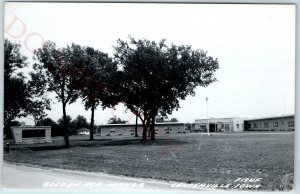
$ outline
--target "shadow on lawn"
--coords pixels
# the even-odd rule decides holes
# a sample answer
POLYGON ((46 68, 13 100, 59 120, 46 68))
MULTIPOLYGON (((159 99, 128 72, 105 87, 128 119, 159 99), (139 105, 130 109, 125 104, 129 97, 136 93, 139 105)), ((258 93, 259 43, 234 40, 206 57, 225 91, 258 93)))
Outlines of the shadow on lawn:
POLYGON ((143 144, 141 140, 142 139, 138 139, 134 138, 136 139, 126 139, 110 140, 98 142, 100 140, 88 141, 82 141, 74 146, 78 146, 85 147, 106 146, 124 146, 129 145, 148 146, 155 145, 159 146, 178 145, 187 144, 188 142, 172 139, 167 139, 149 140, 143 144))
POLYGON ((26 148, 35 151, 54 150, 69 149, 73 147, 91 147, 112 146, 127 146, 131 145, 142 146, 174 146, 186 144, 189 142, 173 139, 169 139, 168 139, 149 140, 145 143, 142 143, 140 139, 122 139, 114 140, 110 139, 102 140, 95 140, 91 141, 85 140, 74 140, 70 142, 70 144, 69 148, 66 148, 63 143, 57 144, 58 143, 52 144, 39 144, 23 147, 21 148, 26 148))
POLYGON ((48 146, 44 146, 34 147, 30 147, 31 150, 36 151, 53 150, 57 150, 66 149, 66 147, 61 145, 60 146, 56 145, 50 145, 48 146))

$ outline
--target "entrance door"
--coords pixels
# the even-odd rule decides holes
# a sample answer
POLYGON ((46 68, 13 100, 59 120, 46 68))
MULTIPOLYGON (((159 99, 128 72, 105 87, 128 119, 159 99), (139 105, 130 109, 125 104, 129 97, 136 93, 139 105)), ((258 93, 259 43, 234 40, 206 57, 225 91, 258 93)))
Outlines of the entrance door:
POLYGON ((216 124, 209 124, 209 131, 211 132, 215 132, 216 130, 216 124))

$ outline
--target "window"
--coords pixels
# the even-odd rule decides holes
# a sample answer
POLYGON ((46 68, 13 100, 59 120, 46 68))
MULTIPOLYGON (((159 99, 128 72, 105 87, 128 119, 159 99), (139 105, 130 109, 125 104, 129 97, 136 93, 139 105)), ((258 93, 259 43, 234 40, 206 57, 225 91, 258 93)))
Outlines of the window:
POLYGON ((282 125, 284 125, 284 121, 282 121, 282 125))
POLYGON ((264 127, 267 128, 269 128, 269 123, 264 123, 264 127))
POLYGON ((239 128, 239 124, 236 124, 237 128, 239 128))
POLYGON ((273 122, 273 127, 278 127, 279 125, 279 123, 277 122, 273 122))
POLYGON ((229 124, 225 124, 225 130, 229 130, 229 124))
POLYGON ((294 127, 294 121, 288 121, 288 127, 294 127))
POLYGON ((207 126, 205 125, 200 125, 200 127, 202 130, 206 130, 207 126))
POLYGON ((254 128, 257 128, 257 123, 254 123, 254 128))

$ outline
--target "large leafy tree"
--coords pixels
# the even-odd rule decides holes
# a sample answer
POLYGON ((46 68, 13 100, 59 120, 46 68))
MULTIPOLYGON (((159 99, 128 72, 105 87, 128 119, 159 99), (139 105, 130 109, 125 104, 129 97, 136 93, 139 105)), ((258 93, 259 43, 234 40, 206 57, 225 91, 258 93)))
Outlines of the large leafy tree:
POLYGON ((13 119, 24 116, 27 116, 29 107, 28 105, 32 102, 31 101, 30 95, 28 90, 28 86, 26 83, 23 78, 17 77, 11 77, 11 78, 5 81, 4 90, 4 116, 5 126, 9 127, 9 124, 13 119))
POLYGON ((115 57, 121 66, 123 75, 122 79, 119 79, 120 88, 119 95, 126 107, 139 117, 143 125, 143 141, 147 141, 147 131, 150 127, 151 135, 151 139, 155 139, 154 134, 155 116, 159 113, 162 115, 171 114, 173 110, 180 108, 180 100, 184 100, 189 95, 195 95, 195 87, 200 86, 205 87, 215 81, 214 73, 218 68, 218 60, 206 55, 208 54, 201 50, 192 50, 191 46, 177 46, 173 44, 170 46, 166 45, 165 40, 159 42, 151 41, 144 39, 136 40, 130 37, 128 42, 119 39, 117 43, 115 57))
POLYGON ((78 45, 72 44, 71 47, 68 47, 68 51, 72 57, 72 69, 70 73, 70 77, 72 78, 72 83, 74 88, 79 91, 80 96, 85 105, 86 110, 91 109, 90 134, 90 140, 94 140, 94 133, 95 129, 94 122, 95 109, 100 105, 104 108, 109 107, 115 105, 117 101, 112 99, 112 86, 114 82, 115 76, 117 72, 117 65, 107 54, 97 50, 91 47, 82 47, 78 45))
POLYGON ((9 128, 10 124, 12 120, 18 117, 26 116, 27 114, 28 106, 31 101, 30 97, 29 89, 25 80, 25 77, 20 70, 27 66, 26 57, 20 53, 20 49, 21 45, 17 43, 13 43, 6 39, 5 38, 4 45, 4 120, 5 126, 9 128))
POLYGON ((21 54, 20 50, 21 46, 19 43, 13 43, 11 42, 7 39, 5 39, 4 42, 4 78, 8 80, 10 78, 14 76, 22 77, 23 79, 23 76, 22 72, 18 72, 18 70, 23 68, 27 66, 28 65, 26 61, 27 59, 27 57, 21 54))
POLYGON ((29 105, 28 110, 28 114, 32 115, 34 119, 35 124, 36 126, 38 121, 43 120, 47 115, 45 111, 47 110, 51 110, 50 104, 50 100, 47 95, 47 91, 46 84, 45 85, 46 80, 42 77, 42 73, 40 69, 36 69, 36 71, 34 72, 30 72, 30 78, 31 78, 28 83, 29 89, 30 87, 29 94, 30 92, 32 98, 32 102, 29 105))
POLYGON ((34 52, 35 58, 38 62, 34 64, 34 68, 38 75, 36 75, 41 81, 39 84, 43 85, 47 91, 56 93, 56 98, 62 103, 63 117, 63 126, 65 133, 65 147, 69 146, 69 123, 67 119, 66 105, 75 102, 78 97, 78 91, 74 89, 71 79, 70 71, 73 63, 72 58, 73 53, 69 52, 68 48, 57 48, 55 43, 48 41, 44 43, 42 48, 38 49, 34 52))
POLYGON ((6 39, 4 43, 4 49, 5 47, 4 56, 4 63, 5 69, 4 78, 5 92, 4 90, 5 106, 4 110, 5 114, 5 125, 9 128, 11 120, 17 117, 32 115, 34 118, 36 124, 38 120, 46 116, 45 111, 46 109, 50 109, 49 100, 45 94, 44 88, 40 85, 36 84, 38 79, 38 83, 40 78, 31 73, 30 72, 31 78, 28 82, 23 74, 23 68, 27 66, 26 62, 27 58, 20 53, 20 44, 12 43, 6 39))

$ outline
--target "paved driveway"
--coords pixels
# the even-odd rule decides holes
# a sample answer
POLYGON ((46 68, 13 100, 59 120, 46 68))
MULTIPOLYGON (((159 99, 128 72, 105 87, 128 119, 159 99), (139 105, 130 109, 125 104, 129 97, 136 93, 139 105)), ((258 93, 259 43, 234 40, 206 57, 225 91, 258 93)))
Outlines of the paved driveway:
MULTIPOLYGON (((26 166, 3 163, 3 178, 2 184, 4 188, 25 189, 65 189, 69 188, 74 189, 104 189, 123 190, 133 190, 137 189, 148 190, 153 190, 154 189, 167 191, 165 190, 173 191, 178 189, 171 186, 175 183, 173 182, 167 182, 155 180, 146 179, 130 178, 121 176, 117 176, 101 173, 96 173, 76 171, 58 169, 48 168, 38 168, 26 166)), ((181 188, 181 190, 186 190, 185 188, 181 188)), ((199 191, 199 188, 195 190, 199 191)), ((201 189, 202 191, 205 189, 201 189)))

